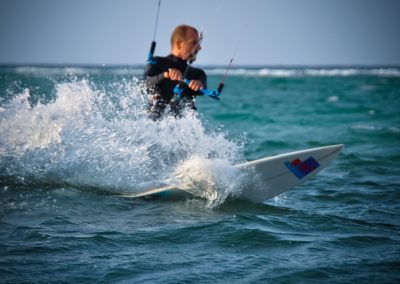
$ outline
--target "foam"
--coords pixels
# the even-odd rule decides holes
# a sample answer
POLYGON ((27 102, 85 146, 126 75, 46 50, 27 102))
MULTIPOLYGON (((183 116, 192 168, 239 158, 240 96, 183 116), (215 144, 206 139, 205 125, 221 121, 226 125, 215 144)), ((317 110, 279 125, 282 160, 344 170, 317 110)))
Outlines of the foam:
POLYGON ((147 95, 143 84, 133 77, 132 80, 122 80, 102 85, 86 79, 72 79, 68 82, 55 82, 53 98, 50 102, 31 105, 29 98, 32 96, 30 89, 26 89, 9 101, 3 103, 0 115, 0 169, 3 175, 16 179, 33 180, 40 183, 67 184, 76 188, 97 188, 109 192, 139 192, 154 186, 164 184, 175 176, 177 166, 192 160, 194 156, 207 160, 230 164, 242 159, 242 145, 227 139, 225 133, 219 131, 206 129, 198 115, 188 111, 182 118, 167 117, 160 121, 151 121, 146 114, 147 95))
POLYGON ((176 185, 181 189, 185 189, 193 194, 208 199, 207 207, 215 207, 220 205, 225 202, 226 199, 231 196, 239 195, 245 184, 246 176, 244 172, 235 167, 227 161, 222 159, 207 159, 198 155, 194 155, 185 160, 175 168, 174 175, 169 182, 176 185))
POLYGON ((76 66, 19 66, 12 68, 12 72, 26 76, 27 75, 33 77, 40 77, 70 75, 87 75, 89 69, 90 70, 90 74, 95 75, 105 74, 120 75, 128 75, 140 76, 143 72, 143 67, 127 66, 112 66, 103 65, 99 66, 83 66, 82 67, 76 66))
MULTIPOLYGON (((325 68, 286 68, 252 68, 234 68, 229 71, 229 76, 240 76, 263 77, 302 77, 306 76, 311 77, 338 77, 361 76, 397 77, 400 77, 400 69, 396 68, 325 68)), ((222 68, 211 68, 207 70, 207 74, 218 75, 223 75, 226 70, 222 68)))

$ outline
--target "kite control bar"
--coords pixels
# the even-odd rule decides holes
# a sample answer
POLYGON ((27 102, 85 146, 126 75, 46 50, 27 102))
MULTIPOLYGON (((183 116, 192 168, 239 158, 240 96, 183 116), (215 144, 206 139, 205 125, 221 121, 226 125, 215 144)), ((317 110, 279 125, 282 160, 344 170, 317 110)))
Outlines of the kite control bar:
MULTIPOLYGON (((199 96, 204 95, 209 96, 209 97, 214 99, 219 100, 219 96, 221 93, 224 87, 224 83, 222 82, 221 82, 218 87, 217 90, 201 89, 198 91, 197 92, 199 96)), ((173 90, 175 95, 179 98, 182 98, 184 90, 188 88, 190 81, 191 80, 185 79, 175 86, 174 90, 173 90)))

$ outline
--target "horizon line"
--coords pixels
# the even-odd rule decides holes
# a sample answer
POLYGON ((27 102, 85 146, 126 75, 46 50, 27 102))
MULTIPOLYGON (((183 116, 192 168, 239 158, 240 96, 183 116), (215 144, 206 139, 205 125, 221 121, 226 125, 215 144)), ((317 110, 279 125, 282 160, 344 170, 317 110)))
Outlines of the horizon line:
MULTIPOLYGON (((329 69, 334 68, 342 69, 345 68, 368 68, 366 69, 375 68, 400 68, 400 64, 238 64, 231 67, 232 69, 249 68, 253 69, 268 68, 274 69, 277 68, 327 68, 329 69)), ((57 67, 62 68, 72 67, 101 68, 115 68, 119 67, 128 68, 142 68, 146 66, 146 63, 129 63, 125 64, 111 63, 4 63, 0 62, 0 67, 57 67)), ((196 66, 203 68, 227 68, 227 65, 221 64, 196 64, 196 66)))

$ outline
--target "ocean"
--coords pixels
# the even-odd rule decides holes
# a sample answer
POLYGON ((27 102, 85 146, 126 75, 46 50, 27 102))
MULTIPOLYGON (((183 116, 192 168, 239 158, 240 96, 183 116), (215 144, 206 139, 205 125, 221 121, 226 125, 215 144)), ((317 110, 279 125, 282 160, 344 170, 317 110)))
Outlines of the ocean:
MULTIPOLYGON (((159 122, 149 119, 146 111, 147 91, 140 78, 142 66, 0 66, 0 283, 400 283, 400 67, 235 67, 229 74, 219 101, 204 97, 197 97, 197 113, 185 113, 181 118, 167 117, 159 122), (272 199, 259 204, 229 199, 229 194, 238 189, 238 181, 229 171, 233 164, 287 152, 342 143, 345 147, 333 163, 309 181, 272 199), (191 198, 174 201, 123 198, 120 194, 141 191, 175 182, 182 178, 205 184, 209 191, 205 198, 191 198)), ((216 88, 224 73, 223 68, 205 67, 211 88, 216 88)))

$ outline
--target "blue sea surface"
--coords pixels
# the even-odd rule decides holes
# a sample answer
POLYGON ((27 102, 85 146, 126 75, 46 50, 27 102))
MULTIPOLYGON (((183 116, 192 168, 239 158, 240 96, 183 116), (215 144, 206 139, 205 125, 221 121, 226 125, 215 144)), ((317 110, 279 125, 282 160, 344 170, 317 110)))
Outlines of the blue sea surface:
MULTIPOLYGON (((226 86, 218 101, 205 97, 197 97, 198 113, 185 113, 182 118, 167 117, 159 122, 149 119, 146 112, 147 90, 140 78, 142 66, 0 66, 0 283, 300 283, 400 283, 400 68, 318 67, 252 67, 234 68, 225 82, 226 86), (229 171, 233 164, 278 154, 333 144, 344 144, 345 148, 332 164, 306 183, 270 200, 260 203, 228 199, 231 193, 240 189, 240 183, 229 171), (120 195, 178 182, 183 177, 208 189, 205 198, 191 198, 174 201, 124 198, 120 195)), ((216 87, 224 72, 220 68, 206 67, 210 87, 216 87)))

